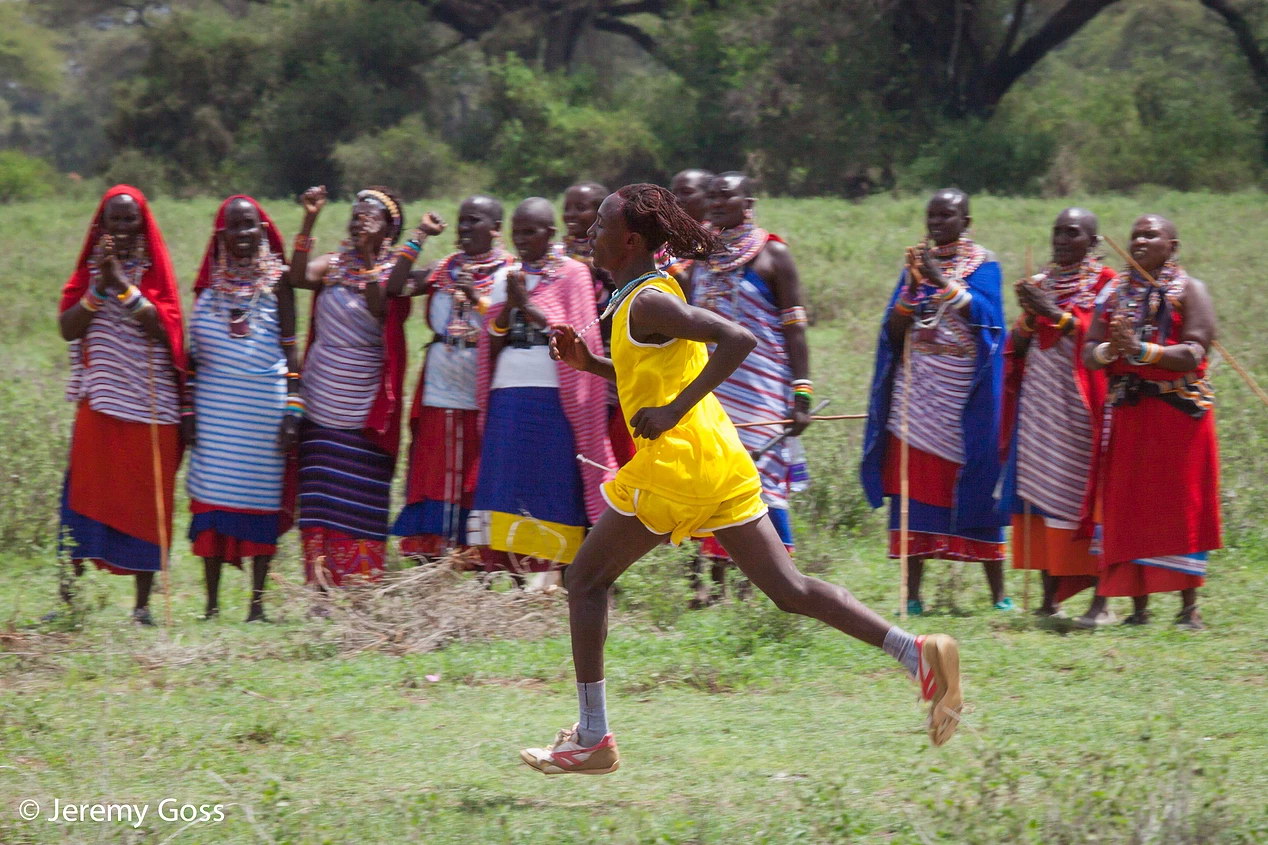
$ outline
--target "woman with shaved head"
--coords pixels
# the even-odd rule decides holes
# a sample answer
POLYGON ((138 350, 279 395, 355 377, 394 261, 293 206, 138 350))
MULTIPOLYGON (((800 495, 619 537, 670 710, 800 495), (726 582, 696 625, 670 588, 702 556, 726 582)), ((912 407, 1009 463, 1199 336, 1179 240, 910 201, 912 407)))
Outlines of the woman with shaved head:
POLYGON ((890 557, 909 556, 907 613, 918 616, 923 610, 920 588, 926 558, 982 562, 996 610, 1014 609, 1004 592, 1002 516, 997 509, 994 493, 1000 471, 998 432, 1002 391, 1004 326, 1000 286, 1001 272, 994 255, 966 235, 971 221, 968 196, 956 188, 937 191, 926 205, 926 242, 908 250, 907 261, 884 316, 878 344, 861 473, 864 488, 873 508, 890 499, 890 557), (909 483, 909 544, 901 547, 902 490, 909 483), (907 450, 907 479, 902 474, 904 442, 907 450))
MULTIPOLYGON (((1007 458, 1004 472, 1002 507, 1012 518, 1012 555, 1014 569, 1039 569, 1043 576, 1043 602, 1037 613, 1043 617, 1058 614, 1060 602, 1095 583, 1099 560, 1090 551, 1092 525, 1082 522, 1091 513, 1085 506, 1092 461, 1105 392, 1105 374, 1084 367, 1081 346, 1092 321, 1095 297, 1116 275, 1099 261, 1094 250, 1099 240, 1097 216, 1082 208, 1068 208, 1058 215, 1052 229, 1052 262, 1044 271, 1015 285, 1022 313, 1012 330, 1006 350, 1006 382, 1002 442, 1007 458)), ((1094 597, 1092 606, 1078 624, 1093 627, 1111 623, 1103 597, 1094 597)))
POLYGON ((1120 281, 1101 298, 1083 349, 1084 363, 1092 370, 1106 370, 1109 378, 1108 409, 1099 441, 1103 447, 1095 468, 1095 503, 1103 524, 1100 596, 1132 596, 1134 605, 1128 624, 1146 624, 1150 594, 1178 591, 1181 601, 1175 624, 1195 631, 1204 627, 1197 606, 1197 588, 1204 584, 1208 552, 1221 546, 1219 499, 1219 459, 1214 416, 1214 396, 1207 375, 1207 352, 1216 335, 1216 319, 1209 291, 1203 283, 1189 276, 1175 260, 1180 244, 1175 226, 1163 216, 1148 213, 1133 222, 1129 248, 1136 265, 1123 270, 1120 281))
MULTIPOLYGON (((477 371, 488 309, 504 300, 506 273, 514 258, 499 243, 504 209, 498 199, 476 194, 461 202, 457 224, 457 250, 421 272, 413 273, 399 290, 406 296, 426 295, 425 318, 432 335, 428 343, 409 421, 412 437, 406 485, 406 506, 398 516, 391 532, 401 537, 401 551, 409 557, 429 557, 467 546, 467 520, 473 503, 480 446, 478 428, 477 371)), ((389 294, 398 289, 389 282, 389 294)))
MULTIPOLYGON (((478 392, 481 415, 481 460, 475 496, 475 517, 481 525, 485 569, 514 572, 541 571, 572 562, 587 530, 605 508, 599 487, 614 460, 606 432, 606 383, 594 374, 582 373, 550 358, 549 326, 562 323, 586 325, 598 318, 587 266, 566 256, 562 245, 552 242, 556 231, 554 210, 547 199, 536 197, 523 200, 511 218, 511 235, 520 263, 508 273, 506 302, 490 305, 486 344, 479 365, 478 392)), ((605 349, 595 332, 587 340, 591 353, 602 355, 605 349)))

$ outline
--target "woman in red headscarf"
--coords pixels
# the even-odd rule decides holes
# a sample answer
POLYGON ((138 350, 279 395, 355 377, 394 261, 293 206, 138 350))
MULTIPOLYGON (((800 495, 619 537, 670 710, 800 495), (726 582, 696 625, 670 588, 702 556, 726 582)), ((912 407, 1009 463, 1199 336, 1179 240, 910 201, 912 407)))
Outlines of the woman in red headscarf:
POLYGON ((141 190, 120 184, 105 193, 91 224, 74 272, 63 289, 59 321, 61 335, 70 342, 71 372, 66 399, 78 403, 61 511, 67 550, 79 573, 85 559, 113 573, 136 575, 136 600, 133 618, 141 624, 153 624, 147 606, 155 572, 159 571, 169 548, 174 481, 181 453, 178 423, 185 358, 180 301, 166 247, 141 190))
POLYGON ((203 558, 207 597, 205 619, 217 617, 220 574, 225 561, 241 567, 244 556, 252 558, 252 591, 247 622, 265 621, 262 605, 264 585, 279 535, 291 526, 295 490, 286 488, 288 457, 296 445, 301 408, 295 341, 294 294, 288 286, 279 283, 286 269, 282 238, 273 222, 253 198, 239 195, 225 200, 217 213, 213 231, 194 287, 196 298, 190 325, 188 403, 182 410, 182 427, 191 453, 187 482, 193 516, 189 532, 195 554, 203 558))

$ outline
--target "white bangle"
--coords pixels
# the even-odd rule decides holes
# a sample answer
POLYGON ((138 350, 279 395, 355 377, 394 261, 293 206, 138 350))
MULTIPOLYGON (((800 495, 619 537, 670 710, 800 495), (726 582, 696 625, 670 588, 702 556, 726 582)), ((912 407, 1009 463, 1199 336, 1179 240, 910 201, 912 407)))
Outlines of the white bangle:
POLYGON ((1113 362, 1118 356, 1111 354, 1111 346, 1109 342, 1102 342, 1094 348, 1093 355, 1094 359, 1103 365, 1107 365, 1113 362))

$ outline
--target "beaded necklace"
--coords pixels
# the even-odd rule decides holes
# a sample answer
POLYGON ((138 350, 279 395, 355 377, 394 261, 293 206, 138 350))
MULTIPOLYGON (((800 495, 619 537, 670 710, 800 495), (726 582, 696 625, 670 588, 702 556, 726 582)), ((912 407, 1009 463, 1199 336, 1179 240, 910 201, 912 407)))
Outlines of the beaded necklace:
POLYGON ((749 221, 736 227, 722 230, 717 234, 723 246, 722 250, 709 256, 705 265, 708 272, 704 277, 700 298, 703 307, 709 310, 716 310, 719 299, 729 299, 732 309, 738 307, 739 285, 743 267, 756 258, 770 238, 769 233, 749 221))
POLYGON ((569 235, 564 236, 563 247, 570 257, 592 266, 593 262, 594 243, 592 239, 585 237, 580 238, 569 235))
POLYGON ((544 255, 535 262, 520 259, 521 269, 527 274, 542 276, 542 283, 547 283, 558 275, 566 257, 563 246, 559 244, 551 244, 544 255))
POLYGON ((271 252, 265 239, 261 238, 256 255, 243 261, 236 261, 230 264, 222 249, 211 275, 211 287, 216 296, 213 305, 218 316, 224 317, 227 306, 227 326, 229 337, 244 338, 251 334, 251 319, 262 294, 273 291, 285 268, 282 259, 271 252))
POLYGON ((1091 281, 1098 277, 1102 269, 1102 264, 1094 257, 1089 255, 1074 265, 1059 265, 1054 262, 1049 264, 1040 285, 1042 289, 1052 294, 1057 304, 1063 307, 1088 308, 1094 303, 1096 293, 1091 281))
POLYGON ((362 292, 370 282, 379 282, 386 273, 390 271, 393 265, 393 258, 392 244, 385 238, 381 244, 377 255, 372 263, 367 263, 350 239, 346 239, 341 243, 339 251, 332 257, 330 266, 324 280, 325 285, 342 285, 362 292))
POLYGON ((1154 276, 1154 283, 1143 277, 1134 268, 1125 268, 1122 277, 1123 281, 1117 286, 1114 313, 1128 314, 1136 328, 1137 338, 1143 342, 1158 342, 1169 307, 1178 307, 1180 295, 1187 284, 1188 276, 1174 261, 1168 261, 1154 276))

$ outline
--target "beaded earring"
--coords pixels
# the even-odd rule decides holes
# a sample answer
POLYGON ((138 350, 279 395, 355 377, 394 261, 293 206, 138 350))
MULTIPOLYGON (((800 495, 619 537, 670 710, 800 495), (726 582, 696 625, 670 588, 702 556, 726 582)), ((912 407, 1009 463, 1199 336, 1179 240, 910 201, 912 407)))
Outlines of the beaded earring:
POLYGON ((744 212, 744 219, 746 223, 751 223, 754 218, 754 207, 750 205, 745 207, 744 212))

